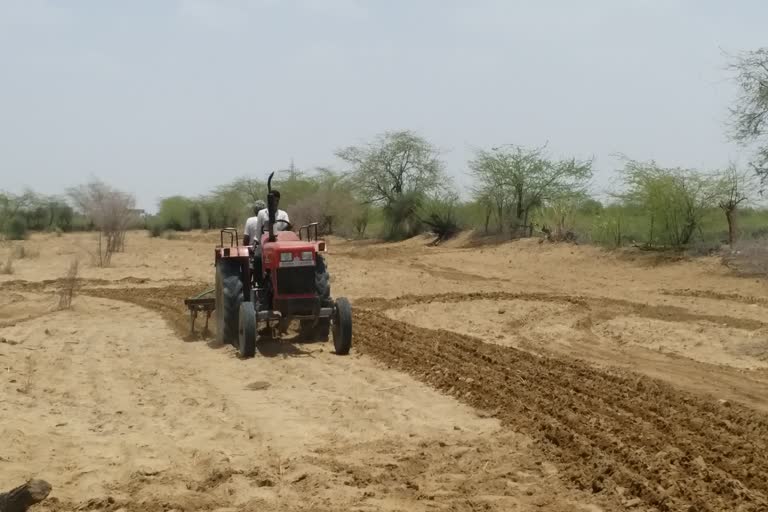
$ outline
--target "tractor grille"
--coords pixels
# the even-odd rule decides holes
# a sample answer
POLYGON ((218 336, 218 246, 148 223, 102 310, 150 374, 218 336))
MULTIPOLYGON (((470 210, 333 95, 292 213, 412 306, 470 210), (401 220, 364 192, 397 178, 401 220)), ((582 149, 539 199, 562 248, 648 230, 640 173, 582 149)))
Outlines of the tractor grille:
POLYGON ((281 295, 284 294, 315 294, 315 266, 311 267, 278 268, 277 273, 277 293, 281 295))

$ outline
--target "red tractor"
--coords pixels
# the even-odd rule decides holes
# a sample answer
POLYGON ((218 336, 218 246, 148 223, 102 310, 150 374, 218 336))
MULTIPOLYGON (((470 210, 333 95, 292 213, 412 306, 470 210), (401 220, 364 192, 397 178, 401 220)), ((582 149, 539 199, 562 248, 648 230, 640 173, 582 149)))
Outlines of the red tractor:
POLYGON ((336 353, 342 355, 349 354, 352 341, 352 317, 350 302, 342 296, 335 300, 331 299, 329 276, 323 255, 326 243, 318 238, 318 223, 300 227, 298 235, 288 221, 276 220, 276 202, 271 188, 272 172, 268 180, 267 210, 269 219, 268 230, 261 235, 261 256, 256 256, 252 246, 239 245, 237 231, 232 228, 222 229, 221 244, 215 248, 215 308, 217 324, 217 338, 219 342, 233 344, 243 358, 253 357, 256 353, 257 343, 261 336, 277 338, 286 333, 291 320, 298 320, 301 338, 312 340, 327 340, 331 332, 336 353), (281 223, 286 223, 286 230, 276 232, 274 226, 281 223), (224 244, 225 232, 230 235, 229 246, 224 244))

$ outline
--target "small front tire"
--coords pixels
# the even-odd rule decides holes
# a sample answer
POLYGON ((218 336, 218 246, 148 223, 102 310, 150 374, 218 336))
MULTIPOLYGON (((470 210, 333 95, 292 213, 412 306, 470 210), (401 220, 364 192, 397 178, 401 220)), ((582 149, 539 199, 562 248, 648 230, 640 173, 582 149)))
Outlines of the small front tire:
POLYGON ((256 313, 252 302, 243 302, 240 306, 239 314, 238 337, 238 353, 243 358, 250 358, 254 356, 256 351, 256 313))
POLYGON ((337 355, 347 355, 351 349, 352 341, 352 318, 351 305, 345 297, 341 297, 336 300, 334 311, 332 328, 334 348, 337 355))

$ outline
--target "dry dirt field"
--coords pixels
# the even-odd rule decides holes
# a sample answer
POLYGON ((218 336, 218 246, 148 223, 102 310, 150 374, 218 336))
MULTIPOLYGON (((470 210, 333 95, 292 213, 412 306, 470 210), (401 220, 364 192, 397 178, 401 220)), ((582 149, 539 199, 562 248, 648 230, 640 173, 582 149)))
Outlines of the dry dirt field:
MULTIPOLYGON (((431 248, 423 238, 395 244, 330 241, 328 256, 333 295, 351 298, 355 322, 352 354, 336 357, 330 343, 300 344, 289 340, 263 347, 254 359, 238 360, 232 348, 189 337, 183 299, 210 286, 216 233, 190 233, 171 241, 131 232, 125 253, 115 255, 111 268, 95 268, 88 259, 93 235, 38 235, 23 243, 28 256, 13 262, 13 274, 0 275, 0 488, 10 488, 33 475, 50 481, 54 489, 41 511, 587 511, 763 511, 768 509, 768 292, 765 281, 732 275, 717 259, 657 263, 653 257, 526 241, 472 248, 465 237, 431 248), (55 310, 61 281, 74 257, 81 260, 79 288, 71 310, 55 310)), ((0 264, 16 249, 7 243, 0 247, 0 264)))

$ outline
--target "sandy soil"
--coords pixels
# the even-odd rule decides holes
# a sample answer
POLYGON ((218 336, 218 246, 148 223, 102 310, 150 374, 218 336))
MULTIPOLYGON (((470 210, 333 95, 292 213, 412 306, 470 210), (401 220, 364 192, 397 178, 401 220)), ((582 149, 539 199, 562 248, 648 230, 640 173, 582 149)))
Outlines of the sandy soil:
MULTIPOLYGON (((209 341, 184 339, 188 328, 182 299, 211 284, 214 234, 192 233, 170 241, 132 233, 125 253, 116 255, 111 268, 96 268, 89 259, 90 235, 38 236, 23 243, 30 257, 14 261, 12 275, 0 275, 0 361, 4 369, 0 384, 0 487, 8 488, 33 475, 50 480, 55 490, 41 510, 661 510, 766 510, 768 489, 768 289, 763 281, 733 276, 715 260, 662 262, 643 256, 527 241, 471 249, 466 237, 433 248, 420 238, 396 244, 354 243, 331 239, 328 253, 334 296, 348 295, 355 309, 355 344, 351 356, 335 357, 328 343, 304 344, 289 340, 263 347, 255 359, 239 361, 230 347, 217 347, 209 341), (80 286, 73 310, 55 311, 56 292, 72 258, 82 261, 80 286)), ((17 249, 7 244, 0 248, 0 262, 17 249)))

